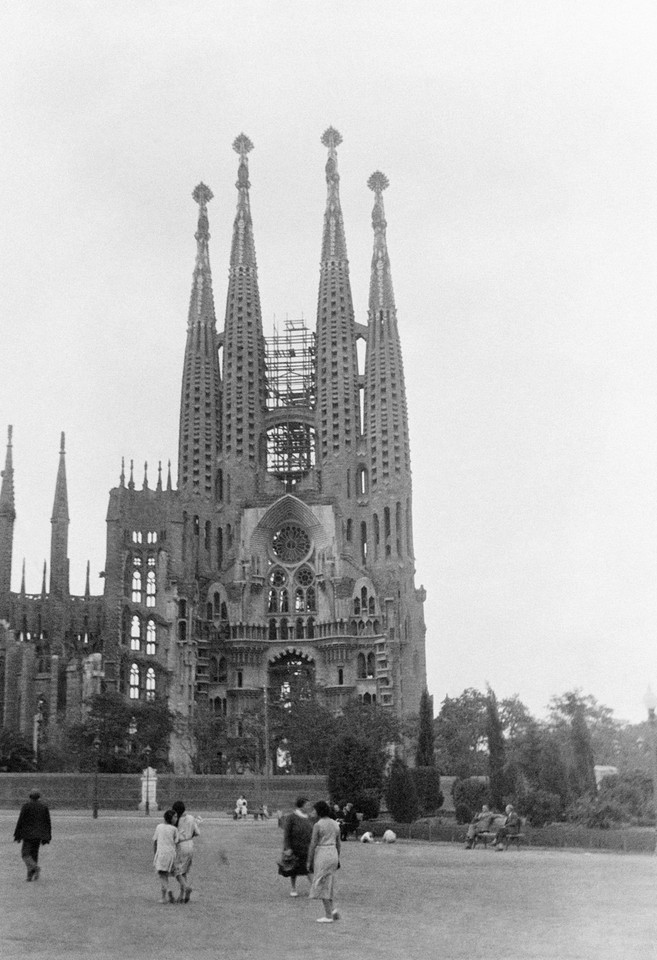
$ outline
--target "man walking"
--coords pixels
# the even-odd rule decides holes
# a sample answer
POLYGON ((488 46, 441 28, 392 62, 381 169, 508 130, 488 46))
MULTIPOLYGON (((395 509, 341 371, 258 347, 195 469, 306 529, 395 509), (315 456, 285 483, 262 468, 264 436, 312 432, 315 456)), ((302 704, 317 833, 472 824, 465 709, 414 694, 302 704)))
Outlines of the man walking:
POLYGON ((41 844, 48 844, 51 840, 51 822, 49 810, 46 804, 40 800, 40 794, 38 790, 32 790, 29 794, 29 801, 22 806, 14 833, 14 842, 22 842, 21 856, 27 867, 27 881, 38 880, 40 873, 38 862, 39 848, 41 844))

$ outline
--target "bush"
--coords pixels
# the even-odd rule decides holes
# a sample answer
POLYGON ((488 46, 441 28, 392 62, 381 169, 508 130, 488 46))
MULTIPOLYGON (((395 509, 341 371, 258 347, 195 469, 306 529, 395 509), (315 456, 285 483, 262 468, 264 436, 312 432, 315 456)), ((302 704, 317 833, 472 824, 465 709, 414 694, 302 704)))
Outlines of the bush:
POLYGON ((370 811, 375 805, 377 816, 383 778, 382 757, 369 743, 348 734, 335 741, 329 756, 327 783, 331 802, 340 803, 346 800, 354 803, 357 811, 365 813, 364 806, 370 811))
POLYGON ((548 823, 560 820, 563 816, 563 804, 562 799, 559 795, 538 789, 529 791, 519 799, 517 805, 520 815, 527 818, 530 824, 535 827, 541 827, 548 823))
POLYGON ((410 771, 415 785, 421 814, 427 816, 434 814, 443 805, 444 796, 440 788, 440 774, 438 769, 432 766, 417 766, 410 771))
POLYGON ((470 824, 473 819, 475 811, 467 804, 461 803, 457 803, 455 806, 455 816, 457 824, 470 824))
POLYGON ((654 822, 654 810, 652 801, 653 787, 652 778, 640 770, 633 770, 622 774, 605 777, 600 784, 598 792, 598 798, 615 804, 622 809, 625 821, 639 823, 654 822))
POLYGON ((452 794, 455 805, 462 804, 468 806, 472 812, 471 817, 476 811, 480 810, 483 804, 490 804, 490 798, 488 785, 485 779, 477 777, 470 777, 468 778, 455 780, 452 789, 452 794))
POLYGON ((571 803, 566 812, 566 816, 569 822, 581 824, 589 828, 606 829, 619 825, 624 820, 624 812, 622 807, 615 802, 595 797, 583 797, 571 803))
POLYGON ((361 794, 356 796, 353 801, 355 809, 357 813, 363 813, 363 820, 374 820, 378 818, 380 807, 380 796, 378 792, 374 791, 365 791, 361 794))
POLYGON ((419 803, 414 781, 410 771, 404 761, 396 758, 392 763, 385 788, 385 792, 387 807, 395 822, 402 823, 410 823, 417 819, 419 812, 419 803))

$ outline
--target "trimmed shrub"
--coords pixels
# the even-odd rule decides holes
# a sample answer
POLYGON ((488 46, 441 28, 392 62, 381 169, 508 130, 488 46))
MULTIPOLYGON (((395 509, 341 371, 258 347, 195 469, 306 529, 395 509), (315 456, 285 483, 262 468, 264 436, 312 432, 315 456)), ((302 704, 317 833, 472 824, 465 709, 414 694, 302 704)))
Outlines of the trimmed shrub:
POLYGON ((518 800, 517 807, 521 816, 526 817, 530 824, 535 827, 541 827, 548 823, 554 822, 563 819, 563 805, 562 798, 558 795, 541 789, 530 790, 518 800))
POLYGON ((396 823, 410 823, 417 819, 419 812, 419 803, 414 781, 410 771, 404 761, 396 758, 392 763, 385 787, 385 796, 388 809, 396 823))
POLYGON ((410 770, 417 793, 421 815, 428 816, 433 814, 443 806, 444 796, 440 788, 440 774, 438 768, 431 766, 418 766, 410 770))
POLYGON ((457 803, 455 806, 455 813, 456 823, 461 825, 464 824, 470 824, 473 819, 475 811, 467 804, 463 803, 457 803))
POLYGON ((614 826, 619 826, 624 818, 623 808, 615 802, 595 797, 584 797, 573 802, 566 811, 566 816, 569 822, 581 824, 589 828, 600 829, 609 829, 614 826))
POLYGON ((370 744, 351 735, 344 735, 333 744, 329 757, 327 784, 331 803, 341 803, 348 799, 354 803, 356 810, 365 814, 367 810, 372 815, 378 815, 378 807, 383 779, 382 757, 370 744), (375 806, 376 814, 372 813, 375 806))
POLYGON ((461 804, 468 806, 471 810, 473 816, 476 811, 480 810, 483 804, 491 804, 488 784, 485 779, 477 777, 470 777, 463 779, 456 779, 453 784, 452 791, 455 806, 461 804))
POLYGON ((380 809, 380 794, 376 791, 365 791, 353 799, 354 807, 357 813, 363 813, 363 820, 374 820, 378 817, 380 809))

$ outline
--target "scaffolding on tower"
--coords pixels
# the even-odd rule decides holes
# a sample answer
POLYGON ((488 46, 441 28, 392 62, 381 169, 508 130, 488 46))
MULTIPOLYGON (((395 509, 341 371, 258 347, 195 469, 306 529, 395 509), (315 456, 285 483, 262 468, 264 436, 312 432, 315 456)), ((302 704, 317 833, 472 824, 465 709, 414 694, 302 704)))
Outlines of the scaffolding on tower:
POLYGON ((286 319, 282 333, 275 322, 273 337, 266 339, 267 408, 282 411, 284 415, 267 431, 267 468, 269 472, 285 481, 287 489, 293 488, 315 465, 315 431, 313 422, 315 403, 315 369, 316 353, 314 333, 307 328, 303 319, 286 319))

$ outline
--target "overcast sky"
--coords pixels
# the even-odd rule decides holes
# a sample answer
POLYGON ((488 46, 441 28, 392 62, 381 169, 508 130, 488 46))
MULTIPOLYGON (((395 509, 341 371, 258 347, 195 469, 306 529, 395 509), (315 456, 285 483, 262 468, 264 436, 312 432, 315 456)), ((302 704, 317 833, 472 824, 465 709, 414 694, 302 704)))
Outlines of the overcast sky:
POLYGON ((384 199, 410 412, 417 584, 425 584, 429 686, 436 702, 489 682, 501 698, 516 693, 541 717, 550 697, 577 686, 614 709, 619 718, 642 720, 647 682, 657 688, 657 582, 656 83, 653 3, 567 0, 377 0, 278 0, 76 3, 23 0, 0 8, 2 150, 0 261, 0 430, 13 423, 17 514, 14 545, 14 590, 25 556, 28 592, 39 592, 49 539, 60 430, 66 431, 72 590, 82 593, 87 558, 91 561, 92 591, 101 592, 108 490, 117 484, 122 456, 135 459, 139 486, 145 459, 154 482, 158 460, 176 462, 179 398, 197 210, 190 192, 203 179, 216 195, 209 208, 215 300, 222 324, 237 167, 231 141, 243 130, 256 144, 250 159, 251 196, 265 334, 286 317, 304 317, 314 328, 325 190, 323 130, 333 124, 345 138, 338 155, 356 320, 365 323, 372 240, 369 174, 380 168, 391 182, 384 199))

